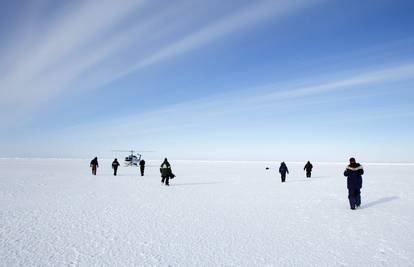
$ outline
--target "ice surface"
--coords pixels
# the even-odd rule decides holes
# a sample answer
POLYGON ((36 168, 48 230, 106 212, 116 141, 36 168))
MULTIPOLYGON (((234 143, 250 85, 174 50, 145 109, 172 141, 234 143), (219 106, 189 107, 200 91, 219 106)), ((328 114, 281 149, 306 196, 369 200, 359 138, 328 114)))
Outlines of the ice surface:
POLYGON ((111 176, 110 161, 101 161, 97 176, 90 175, 89 160, 1 159, 0 167, 0 266, 60 266, 64 265, 97 266, 283 266, 413 266, 414 246, 414 165, 364 165, 365 170, 361 210, 349 210, 343 165, 314 163, 313 178, 306 179, 302 164, 287 163, 290 171, 285 184, 280 183, 276 163, 199 162, 183 161, 171 162, 176 177, 169 187, 161 186, 158 167, 161 162, 149 162, 145 178, 138 176, 138 168, 120 167, 118 177, 111 176))

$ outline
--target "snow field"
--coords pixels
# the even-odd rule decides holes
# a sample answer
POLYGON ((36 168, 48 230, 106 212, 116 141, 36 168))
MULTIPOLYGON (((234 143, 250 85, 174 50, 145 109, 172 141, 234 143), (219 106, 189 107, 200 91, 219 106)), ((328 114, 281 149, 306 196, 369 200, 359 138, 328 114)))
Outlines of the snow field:
POLYGON ((414 196, 414 165, 363 165, 365 170, 361 210, 351 211, 347 200, 346 179, 342 174, 346 164, 315 164, 311 180, 304 177, 303 163, 286 163, 291 171, 283 185, 277 172, 278 163, 246 162, 171 161, 173 171, 177 176, 168 187, 160 185, 159 161, 147 161, 146 176, 140 177, 138 168, 121 166, 116 177, 112 175, 110 160, 101 160, 97 176, 90 175, 89 160, 25 159, 0 159, 0 265, 8 266, 204 266, 413 266, 414 244, 414 231, 411 224, 414 220, 414 196))

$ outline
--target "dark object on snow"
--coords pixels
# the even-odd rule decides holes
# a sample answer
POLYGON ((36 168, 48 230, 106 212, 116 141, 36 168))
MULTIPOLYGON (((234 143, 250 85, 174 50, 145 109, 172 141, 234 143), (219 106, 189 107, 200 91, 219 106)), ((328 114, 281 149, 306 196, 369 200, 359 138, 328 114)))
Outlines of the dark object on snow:
POLYGON ((141 176, 144 176, 145 164, 145 160, 141 159, 139 163, 141 176))
POLYGON ((269 170, 271 168, 267 167, 266 166, 266 170, 269 170))
POLYGON ((362 165, 358 163, 356 163, 355 158, 350 158, 349 162, 351 163, 349 164, 344 172, 344 176, 346 176, 347 180, 348 196, 351 209, 355 209, 355 207, 359 207, 361 204, 361 194, 360 190, 362 187, 362 176, 364 172, 362 165))
POLYGON ((311 177, 311 173, 313 168, 313 166, 310 162, 309 160, 304 167, 304 169, 306 172, 306 177, 309 178, 311 177))
POLYGON ((96 157, 90 162, 90 166, 92 169, 92 174, 95 175, 96 175, 97 169, 99 167, 98 162, 98 158, 96 157))
POLYGON ((289 174, 289 171, 285 163, 286 162, 282 162, 279 168, 279 172, 281 175, 281 179, 282 183, 285 182, 286 177, 286 173, 289 174))
POLYGON ((116 157, 112 163, 112 167, 114 171, 114 176, 118 175, 117 174, 117 170, 120 165, 120 164, 117 159, 116 157))
POLYGON ((169 180, 173 175, 173 179, 175 176, 172 172, 170 163, 168 161, 166 157, 160 167, 160 171, 161 175, 162 178, 161 183, 163 183, 167 186, 169 186, 169 180))

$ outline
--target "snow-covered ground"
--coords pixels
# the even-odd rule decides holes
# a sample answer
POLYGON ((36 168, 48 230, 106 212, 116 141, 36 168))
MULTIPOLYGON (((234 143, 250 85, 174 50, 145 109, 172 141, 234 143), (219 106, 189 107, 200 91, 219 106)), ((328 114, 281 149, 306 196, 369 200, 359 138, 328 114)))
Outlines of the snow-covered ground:
POLYGON ((285 184, 281 183, 274 163, 269 171, 265 171, 266 163, 209 162, 171 161, 176 176, 169 187, 161 186, 158 167, 161 162, 149 162, 145 177, 138 176, 138 169, 121 167, 117 177, 113 177, 109 160, 103 160, 96 176, 90 175, 89 160, 0 159, 0 266, 65 266, 69 265, 92 266, 235 266, 414 266, 414 165, 365 165, 364 186, 362 192, 363 207, 354 211, 349 209, 345 178, 342 174, 346 164, 315 164, 312 179, 304 179, 303 164, 288 163, 291 172, 285 184))

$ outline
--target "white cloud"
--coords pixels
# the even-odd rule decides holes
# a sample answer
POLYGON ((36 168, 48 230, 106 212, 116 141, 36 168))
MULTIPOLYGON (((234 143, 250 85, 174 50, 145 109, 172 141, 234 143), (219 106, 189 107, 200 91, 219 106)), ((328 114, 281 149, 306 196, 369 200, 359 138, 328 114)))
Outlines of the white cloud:
MULTIPOLYGON (((121 118, 85 126, 75 126, 72 131, 85 133, 90 131, 110 135, 116 138, 121 133, 144 134, 152 134, 174 129, 184 129, 201 126, 207 122, 226 120, 226 116, 236 114, 238 118, 243 118, 243 114, 248 114, 252 111, 263 111, 286 103, 293 107, 303 100, 308 101, 308 97, 325 95, 329 93, 348 90, 362 94, 362 90, 365 86, 370 88, 378 84, 391 84, 396 82, 413 81, 414 73, 414 63, 407 63, 371 70, 355 70, 355 74, 347 76, 337 77, 339 75, 331 72, 329 76, 336 76, 335 81, 326 77, 318 81, 312 81, 308 79, 304 81, 292 81, 291 87, 282 87, 278 85, 267 85, 241 90, 232 90, 233 93, 215 95, 210 97, 172 105, 161 109, 143 113, 135 114, 121 118), (297 87, 293 84, 302 84, 297 87), (141 126, 145 124, 145 129, 141 126)), ((398 111, 391 113, 397 116, 411 116, 413 112, 398 111)), ((366 119, 377 118, 371 114, 366 119)), ((391 116, 390 112, 387 116, 391 116)))
POLYGON ((270 17, 270 16, 275 17, 282 18, 289 15, 293 12, 311 3, 310 1, 290 1, 286 2, 278 1, 269 1, 265 2, 259 2, 259 4, 246 7, 236 13, 215 22, 173 43, 166 46, 155 53, 145 58, 141 61, 127 69, 120 74, 122 76, 158 62, 180 54, 203 46, 219 38, 224 37, 230 33, 244 28, 250 24, 259 22, 270 17))
MULTIPOLYGON (((44 105, 51 99, 81 84, 87 84, 91 87, 98 87, 110 81, 202 46, 225 37, 230 33, 240 31, 266 18, 281 18, 309 5, 310 1, 261 1, 244 7, 215 21, 195 26, 190 34, 184 35, 179 25, 191 25, 191 20, 195 16, 190 14, 187 5, 179 2, 170 6, 160 3, 160 8, 150 9, 148 16, 133 17, 140 8, 146 8, 146 1, 127 0, 119 1, 110 0, 98 1, 89 0, 69 4, 65 9, 36 25, 27 25, 21 32, 25 34, 19 37, 6 49, 9 60, 0 69, 5 69, 4 74, 0 80, 1 89, 0 94, 1 114, 8 114, 1 119, 9 118, 13 120, 44 105), (135 52, 134 47, 146 52, 156 48, 149 56, 135 52), (162 31, 161 22, 173 25, 165 32, 162 31), (96 76, 105 72, 105 77, 96 76), (163 10, 164 6, 173 11, 163 10), (159 43, 149 42, 154 39, 159 43), (24 42, 23 46, 17 44, 24 42)), ((208 13, 202 16, 216 18, 208 13)))
MULTIPOLYGON (((0 95, 3 106, 18 106, 21 112, 29 111, 50 97, 66 89, 66 85, 78 75, 73 73, 75 69, 81 69, 85 62, 74 61, 70 67, 67 63, 73 58, 79 58, 83 61, 88 55, 84 52, 85 46, 92 45, 99 41, 108 30, 117 26, 145 1, 125 0, 120 2, 104 0, 99 2, 95 1, 81 1, 77 5, 66 7, 57 18, 52 17, 45 23, 40 23, 36 26, 27 25, 21 31, 23 35, 19 36, 9 45, 18 49, 7 49, 8 57, 7 65, 1 68, 6 70, 0 81, 1 87, 0 95), (28 29, 32 30, 29 34, 28 29)), ((90 62, 96 58, 88 58, 90 62)), ((27 23, 33 23, 32 19, 27 23)))
MULTIPOLYGON (((335 73, 327 73, 326 76, 318 79, 308 78, 291 82, 292 86, 268 85, 260 86, 235 92, 177 104, 149 112, 135 113, 125 117, 73 126, 46 133, 30 138, 25 138, 22 143, 17 142, 20 147, 28 146, 37 151, 50 151, 51 147, 62 147, 62 155, 85 155, 89 152, 104 153, 116 148, 142 147, 149 148, 166 153, 174 146, 176 155, 180 155, 186 149, 199 156, 205 152, 193 148, 200 144, 208 153, 213 153, 215 149, 246 147, 243 143, 244 132, 234 133, 239 128, 253 130, 250 126, 257 126, 266 128, 267 120, 262 117, 271 111, 274 118, 270 120, 270 124, 278 123, 285 109, 294 110, 299 106, 308 105, 311 111, 313 107, 328 104, 336 99, 328 96, 333 93, 344 91, 349 98, 343 100, 346 101, 358 102, 358 106, 362 106, 360 98, 365 99, 364 90, 369 92, 370 97, 375 97, 377 85, 389 87, 393 91, 393 85, 412 85, 414 81, 414 63, 406 63, 372 70, 354 69, 352 76, 335 73), (207 142, 212 142, 214 147, 210 148, 207 142)), ((347 107, 316 115, 312 125, 331 123, 340 120, 342 124, 347 122, 368 124, 396 117, 406 119, 414 117, 411 107, 396 106, 367 108, 364 113, 357 116, 349 116, 350 111, 347 107)), ((266 130, 261 129, 252 142, 252 147, 260 148, 255 153, 272 155, 269 149, 287 145, 281 140, 260 139, 266 130), (260 150, 261 142, 271 142, 272 148, 267 146, 260 150)), ((289 131, 290 138, 306 137, 309 133, 289 131)), ((291 116, 283 122, 294 120, 290 126, 307 122, 291 116)), ((325 148, 341 146, 331 140, 325 140, 325 148)), ((327 135, 320 135, 335 140, 338 129, 327 135)), ((361 134, 361 139, 368 140, 366 135, 361 134)), ((351 149, 359 149, 357 145, 351 149)), ((389 154, 384 155, 385 161, 389 154)), ((278 138, 278 133, 272 134, 278 138)))
MULTIPOLYGON (((292 87, 286 90, 277 90, 276 92, 270 93, 254 98, 249 98, 247 101, 251 103, 258 102, 270 102, 279 99, 304 97, 319 94, 342 90, 349 89, 355 87, 386 82, 396 81, 414 77, 414 63, 407 63, 396 66, 383 68, 383 69, 369 71, 365 70, 362 74, 360 69, 358 73, 348 77, 314 85, 296 87, 292 87)), ((265 86, 268 88, 272 86, 265 86)))

